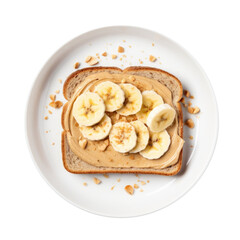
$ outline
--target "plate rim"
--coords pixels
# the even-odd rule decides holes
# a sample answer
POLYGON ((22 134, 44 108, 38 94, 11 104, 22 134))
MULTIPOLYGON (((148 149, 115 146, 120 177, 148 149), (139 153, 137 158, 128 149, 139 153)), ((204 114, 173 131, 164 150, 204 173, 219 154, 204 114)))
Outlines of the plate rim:
POLYGON ((126 25, 112 25, 99 28, 92 29, 88 31, 83 32, 77 36, 72 39, 68 41, 57 49, 48 59, 45 63, 40 69, 37 75, 32 83, 28 94, 27 101, 25 108, 25 119, 24 123, 26 144, 33 163, 37 169, 40 175, 51 188, 60 196, 65 200, 70 203, 74 206, 89 213, 97 215, 106 217, 121 218, 128 218, 144 216, 158 211, 167 207, 183 197, 187 193, 197 184, 199 180, 205 172, 209 165, 212 159, 217 143, 219 132, 219 111, 216 96, 210 81, 206 73, 200 64, 193 55, 188 52, 185 48, 170 38, 159 32, 151 29, 143 28, 138 26, 126 25), (119 28, 130 28, 143 31, 148 32, 159 35, 174 44, 186 54, 190 57, 204 76, 205 80, 207 81, 212 94, 212 104, 214 105, 216 112, 216 126, 215 124, 216 131, 214 139, 212 143, 211 151, 209 153, 209 158, 201 172, 199 173, 198 177, 187 186, 185 190, 180 193, 174 200, 169 201, 169 203, 154 210, 143 213, 138 213, 134 215, 124 216, 118 216, 109 214, 105 214, 102 212, 98 212, 94 210, 91 210, 79 205, 71 200, 55 188, 50 182, 41 170, 34 156, 33 150, 31 146, 28 127, 29 119, 29 108, 31 97, 32 92, 38 80, 51 61, 56 58, 57 55, 74 42, 85 34, 89 34, 93 32, 113 29, 117 29, 119 28))

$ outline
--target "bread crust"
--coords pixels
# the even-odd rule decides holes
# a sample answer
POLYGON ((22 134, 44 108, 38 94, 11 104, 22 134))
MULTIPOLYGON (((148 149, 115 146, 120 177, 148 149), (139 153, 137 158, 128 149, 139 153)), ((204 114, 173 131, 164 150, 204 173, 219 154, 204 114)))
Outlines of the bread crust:
MULTIPOLYGON (((63 164, 66 170, 72 173, 79 174, 88 174, 111 173, 119 173, 152 174, 169 176, 176 175, 180 171, 182 164, 182 154, 183 150, 180 151, 178 162, 172 166, 162 169, 148 169, 122 168, 96 167, 89 164, 79 159, 71 150, 68 144, 67 139, 67 132, 64 125, 64 117, 67 108, 68 102, 63 106, 61 121, 62 126, 64 130, 61 137, 61 142, 62 156, 63 164), (86 165, 85 169, 81 169, 77 170, 71 169, 68 163, 69 157, 68 155, 72 156, 85 163, 82 165, 86 165)), ((178 129, 178 133, 181 138, 183 138, 183 115, 181 105, 179 102, 182 97, 182 93, 183 89, 180 80, 173 75, 163 70, 155 68, 147 67, 143 67, 133 66, 127 68, 123 70, 119 68, 115 67, 93 67, 81 69, 74 72, 68 77, 63 86, 63 91, 64 97, 68 100, 70 100, 71 96, 68 92, 68 88, 70 83, 80 74, 85 74, 90 75, 95 73, 104 71, 111 72, 111 71, 128 74, 130 72, 140 73, 141 71, 145 71, 161 73, 170 76, 175 80, 179 88, 179 89, 175 105, 177 109, 178 115, 178 121, 179 125, 178 129)), ((80 79, 76 86, 82 81, 80 79)), ((130 73, 133 75, 137 75, 139 74, 130 73)))

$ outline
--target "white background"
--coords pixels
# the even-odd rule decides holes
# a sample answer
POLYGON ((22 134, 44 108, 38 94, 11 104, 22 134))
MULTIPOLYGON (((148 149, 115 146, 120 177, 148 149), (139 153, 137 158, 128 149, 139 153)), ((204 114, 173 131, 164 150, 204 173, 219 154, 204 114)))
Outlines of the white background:
POLYGON ((26 1, 0 1, 0 28, 1 32, 0 43, 0 84, 1 115, 0 120, 1 132, 0 136, 1 156, 0 179, 1 192, 0 203, 0 239, 128 239, 208 239, 212 238, 225 239, 239 239, 240 189, 240 179, 239 175, 240 163, 239 150, 240 146, 239 107, 239 93, 240 39, 239 26, 240 18, 238 2, 233 0, 223 1, 150 1, 93 1, 26 1), (31 159, 26 144, 24 124, 26 103, 30 88, 36 76, 47 59, 59 48, 74 37, 89 30, 110 25, 132 25, 151 29, 159 32, 171 38, 187 49, 200 63, 210 79, 218 101, 220 120, 219 138, 213 158, 207 170, 194 188, 178 201, 163 210, 141 217, 134 218, 116 219, 97 216, 78 209, 59 197, 45 182, 40 176, 31 159))

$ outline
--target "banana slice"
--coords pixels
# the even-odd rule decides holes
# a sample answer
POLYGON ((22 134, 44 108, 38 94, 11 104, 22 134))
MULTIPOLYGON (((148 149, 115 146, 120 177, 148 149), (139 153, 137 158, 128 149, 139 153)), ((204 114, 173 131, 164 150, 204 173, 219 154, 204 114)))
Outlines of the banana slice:
POLYGON ((147 121, 147 118, 150 112, 156 107, 164 103, 162 97, 154 91, 152 90, 146 90, 148 91, 143 91, 142 94, 143 102, 141 110, 137 113, 137 117, 139 121, 140 120, 144 123, 148 122, 147 121))
POLYGON ((110 143, 116 152, 124 153, 128 152, 133 149, 136 145, 137 140, 137 136, 134 128, 130 123, 124 122, 119 122, 115 124, 114 124, 110 133, 109 137, 110 143))
POLYGON ((149 133, 148 129, 144 124, 144 123, 138 120, 132 122, 129 124, 133 125, 137 136, 137 141, 136 146, 129 152, 132 153, 136 153, 141 151, 146 148, 147 145, 149 140, 149 133))
POLYGON ((123 105, 125 98, 124 93, 120 86, 112 82, 108 81, 98 84, 95 88, 95 91, 104 101, 106 107, 106 111, 111 112, 115 111, 121 108, 123 105))
POLYGON ((73 109, 72 112, 73 116, 78 123, 80 125, 87 126, 91 126, 97 123, 103 118, 105 110, 105 106, 103 101, 98 94, 90 92, 86 92, 78 96, 73 105, 73 109))
POLYGON ((98 123, 92 126, 81 126, 79 127, 81 132, 84 137, 90 140, 101 140, 107 137, 110 131, 112 126, 111 119, 110 117, 109 117, 105 114, 101 121, 98 123))
POLYGON ((149 128, 152 132, 160 132, 167 128, 168 127, 173 123, 176 113, 176 112, 170 105, 166 104, 162 104, 153 109, 150 113, 147 119, 147 124, 149 128))
POLYGON ((140 90, 133 85, 131 84, 120 84, 120 85, 123 90, 125 94, 125 98, 124 105, 122 108, 117 111, 120 115, 128 116, 136 113, 139 112, 142 106, 142 96, 140 90))
POLYGON ((168 133, 165 129, 164 131, 155 133, 154 132, 150 132, 150 137, 149 142, 146 148, 142 151, 140 153, 144 158, 151 159, 159 159, 168 149, 171 141, 168 133))

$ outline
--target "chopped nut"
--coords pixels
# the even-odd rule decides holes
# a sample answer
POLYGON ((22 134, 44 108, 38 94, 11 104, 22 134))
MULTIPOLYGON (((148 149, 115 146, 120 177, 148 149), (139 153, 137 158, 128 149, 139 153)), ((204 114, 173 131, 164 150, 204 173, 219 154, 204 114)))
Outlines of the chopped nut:
POLYGON ((117 182, 120 182, 122 180, 119 178, 118 177, 117 182))
POLYGON ((156 61, 156 57, 155 57, 151 55, 150 54, 149 59, 151 62, 155 62, 156 61))
POLYGON ((191 114, 193 114, 194 110, 194 108, 192 107, 188 107, 188 112, 191 114))
POLYGON ((115 185, 111 187, 111 189, 112 191, 115 187, 115 185))
POLYGON ((185 103, 185 98, 183 96, 180 101, 180 102, 185 103))
POLYGON ((109 140, 107 139, 101 143, 98 147, 99 150, 103 152, 105 151, 109 144, 109 140))
POLYGON ((125 52, 124 51, 124 48, 121 46, 118 47, 118 52, 121 53, 125 52))
POLYGON ((193 137, 194 136, 189 136, 189 140, 190 138, 192 141, 193 137))
POLYGON ((189 98, 190 96, 190 92, 186 90, 184 90, 184 95, 189 98))
POLYGON ((62 83, 62 81, 63 80, 59 79, 59 83, 62 83))
POLYGON ((87 186, 87 183, 85 182, 82 184, 85 186, 87 186))
POLYGON ((190 96, 191 99, 194 99, 194 96, 190 96))
POLYGON ((87 58, 86 56, 85 62, 88 63, 92 58, 92 56, 88 56, 87 58))
POLYGON ((45 116, 44 119, 47 120, 48 118, 48 116, 45 116))
POLYGON ((103 175, 105 178, 109 178, 109 175, 108 174, 104 174, 103 175))
POLYGON ((103 54, 102 52, 102 56, 106 57, 107 56, 107 52, 104 52, 103 54))
POLYGON ((193 104, 190 102, 188 102, 188 106, 191 106, 193 104))
POLYGON ((48 109, 49 114, 51 114, 53 113, 49 110, 48 109))
POLYGON ((50 102, 49 105, 50 106, 54 108, 58 108, 62 107, 63 103, 61 101, 57 101, 55 102, 50 102))
POLYGON ((145 185, 147 183, 145 181, 141 181, 141 185, 145 185))
POLYGON ((50 97, 50 99, 54 102, 56 98, 56 95, 55 94, 51 94, 50 97))
POLYGON ((119 120, 120 116, 121 115, 117 113, 116 116, 116 120, 119 120))
POLYGON ((123 42, 126 42, 126 40, 123 40, 123 42))
POLYGON ((197 107, 195 107, 193 113, 194 114, 196 114, 200 112, 200 109, 197 107))
POLYGON ((145 190, 141 189, 140 188, 140 192, 143 192, 145 190))
POLYGON ((142 64, 143 64, 143 61, 139 59, 139 63, 142 64))
POLYGON ((125 58, 128 57, 124 54, 125 55, 121 55, 125 58))
POLYGON ((147 180, 147 184, 148 183, 151 181, 147 180))
POLYGON ((122 61, 122 57, 118 60, 122 61))
POLYGON ((137 189, 139 188, 139 185, 138 184, 134 184, 134 188, 137 189))
POLYGON ((99 61, 97 60, 98 59, 92 56, 88 56, 90 57, 87 57, 85 61, 88 65, 92 66, 98 64, 99 61))
POLYGON ((130 48, 133 46, 129 45, 129 49, 130 48))
POLYGON ((45 133, 48 133, 48 131, 45 131, 45 133))
POLYGON ((156 44, 152 43, 152 47, 153 46, 156 44))
POLYGON ((185 125, 189 127, 190 128, 194 128, 195 124, 194 126, 194 123, 192 119, 189 119, 185 121, 185 125))
POLYGON ((60 93, 60 90, 56 90, 55 93, 58 94, 60 93))
POLYGON ((54 141, 53 143, 52 141, 52 145, 55 145, 54 141))
POLYGON ((95 184, 100 184, 101 182, 101 180, 95 177, 94 176, 93 180, 95 184))
POLYGON ((77 62, 74 64, 74 68, 77 69, 79 68, 80 64, 81 63, 77 62))
POLYGON ((125 190, 128 194, 133 195, 134 191, 133 187, 130 185, 126 185, 125 188, 125 190))
POLYGON ((116 59, 117 57, 117 55, 113 54, 112 55, 112 59, 116 59))
POLYGON ((85 139, 81 140, 79 140, 79 144, 82 149, 85 149, 87 145, 88 141, 85 139))
POLYGON ((140 182, 139 178, 137 181, 140 182))

